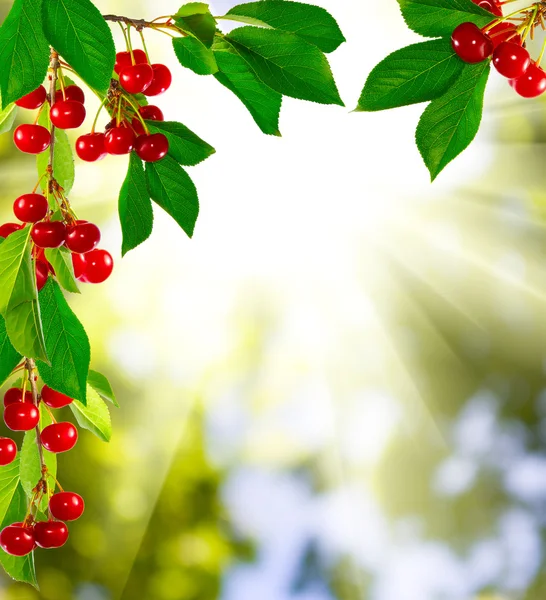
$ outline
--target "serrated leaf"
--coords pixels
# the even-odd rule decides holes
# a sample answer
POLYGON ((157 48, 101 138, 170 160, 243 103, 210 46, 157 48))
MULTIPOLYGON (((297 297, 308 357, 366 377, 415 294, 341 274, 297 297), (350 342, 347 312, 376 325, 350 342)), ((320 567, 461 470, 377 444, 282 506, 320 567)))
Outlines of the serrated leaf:
POLYGON ((49 46, 43 34, 41 20, 42 0, 15 0, 9 13, 0 29, 0 91, 3 109, 11 103, 34 90, 43 83, 46 76, 49 62, 49 46))
POLYGON ((189 237, 192 237, 199 211, 199 203, 196 188, 188 174, 173 158, 168 156, 157 163, 147 163, 146 172, 151 198, 176 221, 189 237))
POLYGON ((62 56, 89 86, 101 92, 108 90, 114 66, 116 53, 112 34, 109 27, 98 10, 90 0, 48 0, 44 3, 43 16, 44 33, 49 42, 62 56))
POLYGON ((237 96, 249 111, 264 134, 280 136, 279 125, 279 119, 282 102, 282 95, 263 83, 257 76, 238 48, 224 38, 216 36, 213 47, 214 54, 220 71, 214 77, 223 85, 237 96))
POLYGON ((252 24, 264 25, 295 34, 328 53, 337 49, 346 39, 343 35, 336 21, 328 11, 320 7, 299 2, 293 2, 286 0, 270 0, 266 2, 261 1, 245 3, 234 7, 226 14, 226 18, 252 24))
POLYGON ((203 43, 206 47, 210 48, 212 44, 214 36, 217 30, 217 25, 216 20, 210 12, 208 5, 201 3, 191 3, 182 7, 174 17, 176 26, 186 33, 193 35, 203 43))
POLYGON ((4 318, 0 315, 0 385, 1 387, 11 374, 13 370, 23 358, 15 349, 11 343, 6 328, 4 318))
POLYGON ((109 442, 112 434, 112 430, 110 414, 107 406, 97 392, 90 386, 88 386, 87 395, 87 404, 85 405, 77 401, 73 402, 70 407, 79 425, 83 428, 91 432, 104 442, 109 442))
POLYGON ((112 403, 117 407, 119 407, 115 394, 111 385, 107 378, 103 374, 90 369, 88 377, 88 383, 99 395, 103 399, 112 403))
POLYGON ((69 292, 79 294, 80 293, 74 273, 74 269, 70 251, 64 247, 49 249, 44 250, 47 259, 54 269, 56 278, 60 285, 69 292))
POLYGON ((464 64, 454 52, 449 41, 445 39, 438 39, 411 45, 396 51, 388 56, 373 69, 367 80, 360 98, 357 110, 364 111, 378 111, 432 100, 443 94, 463 72, 464 64))
POLYGON ((194 166, 200 163, 215 153, 215 149, 185 126, 179 122, 159 121, 146 121, 148 127, 151 133, 162 133, 168 138, 169 144, 169 155, 182 165, 187 166, 194 166))
POLYGON ((120 190, 118 209, 123 236, 122 255, 137 247, 151 236, 153 225, 153 210, 147 185, 145 173, 141 159, 133 152, 130 157, 127 176, 120 190))
POLYGON ((50 366, 39 361, 38 368, 41 377, 46 385, 61 393, 85 403, 86 399, 86 386, 90 360, 90 347, 88 338, 85 330, 69 306, 58 284, 50 278, 40 293, 40 301, 46 348, 49 356, 50 366))
MULTIPOLYGON (((0 134, 6 133, 11 131, 17 115, 17 106, 14 104, 9 104, 6 108, 0 111, 0 134)), ((0 104, 1 107, 1 101, 0 104)))
POLYGON ((178 60, 182 66, 192 70, 197 74, 202 75, 208 75, 216 73, 218 69, 214 56, 211 50, 198 39, 191 35, 186 36, 188 37, 175 38, 171 41, 178 60))
POLYGON ((48 358, 46 349, 39 305, 38 300, 34 300, 29 302, 24 302, 7 312, 5 316, 5 322, 7 333, 14 348, 22 355, 28 357, 48 362, 48 358))
POLYGON ((248 26, 233 30, 226 38, 239 49, 244 58, 261 81, 281 94, 304 100, 327 104, 343 105, 328 62, 323 53, 315 46, 302 39, 295 34, 271 29, 264 29, 248 26))
MULTIPOLYGON (((63 189, 66 195, 71 192, 75 178, 75 171, 74 156, 71 144, 66 131, 56 128, 55 133, 54 155, 53 166, 53 174, 57 182, 63 189)), ((46 173, 50 154, 50 149, 36 156, 38 176, 41 177, 46 173)), ((49 117, 49 109, 47 105, 42 110, 38 120, 38 124, 50 129, 51 125, 49 117)), ((47 178, 44 177, 40 183, 42 191, 45 195, 47 188, 47 178)), ((57 204, 53 204, 52 208, 57 208, 57 204)))
POLYGON ((460 79, 441 97, 431 102, 421 117, 416 134, 416 141, 424 161, 430 172, 433 181, 439 173, 471 143, 478 131, 482 115, 484 93, 490 70, 490 65, 488 61, 477 64, 466 64, 460 79))
POLYGON ((409 28, 417 33, 426 37, 450 37, 454 29, 463 22, 473 22, 481 28, 492 22, 495 18, 491 13, 474 4, 471 0, 398 0, 405 21, 409 28))
POLYGON ((0 467, 0 522, 4 523, 6 519, 6 515, 12 503, 14 495, 19 484, 19 456, 17 456, 15 460, 9 465, 0 467))
POLYGON ((0 246, 0 280, 2 284, 0 288, 0 313, 5 317, 7 312, 22 303, 33 300, 37 295, 35 283, 35 277, 32 269, 30 243, 30 227, 11 233, 0 246))

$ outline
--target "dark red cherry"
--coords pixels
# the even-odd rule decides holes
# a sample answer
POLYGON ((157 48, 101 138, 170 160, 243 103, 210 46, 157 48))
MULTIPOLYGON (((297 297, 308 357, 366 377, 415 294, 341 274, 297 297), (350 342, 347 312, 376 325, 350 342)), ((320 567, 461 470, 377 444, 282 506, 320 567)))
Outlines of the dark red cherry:
POLYGON ((6 223, 0 226, 0 237, 2 238, 6 238, 13 233, 22 229, 24 226, 19 224, 13 223, 6 223))
POLYGON ((103 159, 107 154, 105 147, 105 133, 90 133, 79 137, 76 142, 76 154, 83 160, 89 162, 94 162, 103 159))
POLYGON ((61 393, 54 390, 46 385, 43 386, 41 393, 41 398, 44 403, 51 408, 58 409, 67 406, 73 402, 73 399, 61 393))
POLYGON ((517 32, 517 27, 514 23, 506 22, 501 22, 490 29, 487 33, 493 44, 494 48, 496 48, 504 42, 509 41, 521 45, 522 41, 521 37, 517 32))
POLYGON ((50 115, 51 121, 57 128, 65 130, 68 129, 72 129, 80 127, 84 121, 86 116, 86 110, 83 104, 74 100, 59 100, 51 108, 50 115))
POLYGON ((49 147, 51 140, 50 132, 46 128, 39 125, 28 124, 24 124, 17 127, 14 132, 14 142, 17 148, 24 153, 33 154, 38 154, 44 151, 49 147))
POLYGON ((38 424, 40 416, 37 408, 33 404, 26 402, 19 402, 6 406, 4 412, 4 420, 8 428, 14 431, 28 431, 34 428, 38 424))
POLYGON ((0 545, 5 552, 13 556, 24 556, 32 552, 35 546, 34 532, 32 527, 24 527, 20 524, 14 524, 4 528, 0 533, 0 545))
POLYGON ((74 271, 75 278, 79 281, 86 283, 85 272, 85 255, 79 254, 72 254, 72 260, 74 271))
POLYGON ((129 154, 133 149, 136 139, 134 132, 127 127, 113 127, 106 132, 104 145, 107 152, 113 155, 120 155, 129 154))
MULTIPOLYGON (((4 395, 4 406, 6 407, 12 404, 18 403, 23 401, 22 389, 13 387, 7 390, 4 395)), ((25 402, 33 403, 33 397, 31 391, 26 391, 25 396, 25 402)))
POLYGON ((148 61, 146 54, 143 50, 139 49, 133 50, 134 59, 134 63, 132 61, 130 52, 126 51, 122 52, 118 52, 116 56, 116 63, 114 68, 115 72, 119 75, 121 70, 134 64, 145 64, 149 62, 148 61))
POLYGON ((32 110, 39 108, 43 105, 46 100, 46 96, 47 96, 45 88, 41 85, 35 90, 24 96, 14 103, 19 107, 32 110))
POLYGON ((42 430, 40 439, 43 446, 49 451, 55 453, 61 453, 71 450, 75 445, 78 438, 78 434, 77 430, 72 423, 66 422, 60 422, 48 426, 42 430))
POLYGON ((519 95, 525 98, 534 98, 543 94, 546 90, 546 72, 539 66, 533 63, 532 63, 523 75, 516 79, 510 80, 510 84, 519 95))
POLYGON ((86 223, 77 224, 68 228, 65 244, 67 248, 73 252, 81 254, 87 253, 96 248, 100 241, 101 237, 100 229, 94 224, 86 222, 86 223))
POLYGON ((55 102, 57 102, 65 100, 70 101, 75 101, 84 104, 85 102, 85 95, 83 89, 76 85, 70 85, 65 88, 65 93, 63 97, 62 90, 57 90, 55 97, 55 102))
POLYGON ((154 74, 152 67, 147 62, 126 67, 120 72, 120 83, 125 90, 131 94, 136 94, 144 92, 151 84, 153 80, 154 74))
POLYGON ((35 263, 36 274, 37 288, 38 292, 41 291, 46 284, 50 273, 49 264, 45 262, 40 260, 36 260, 35 263))
POLYGON ((58 548, 63 546, 67 541, 69 533, 66 524, 60 521, 49 521, 38 522, 34 526, 34 536, 37 546, 45 549, 58 548))
POLYGON ((160 160, 167 155, 169 148, 169 142, 165 135, 158 133, 148 135, 142 135, 138 137, 135 146, 135 150, 138 156, 143 160, 147 162, 155 162, 160 160))
POLYGON ((146 105, 139 108, 139 112, 143 119, 147 120, 158 121, 164 121, 164 115, 161 109, 154 105, 146 105))
POLYGON ((13 210, 16 217, 21 221, 30 223, 34 223, 43 219, 46 215, 48 211, 48 203, 46 198, 42 194, 30 193, 20 196, 14 203, 13 210))
POLYGON ((503 16, 502 7, 494 0, 472 0, 474 4, 478 5, 485 10, 497 16, 503 16))
POLYGON ((502 75, 510 79, 515 79, 523 75, 529 67, 531 63, 531 59, 528 51, 520 45, 512 42, 502 42, 495 50, 493 54, 493 63, 498 72, 502 75))
POLYGON ((112 257, 106 250, 96 249, 86 254, 80 256, 84 258, 83 265, 83 272, 80 280, 87 283, 98 284, 102 283, 108 279, 112 273, 114 266, 114 262, 112 257))
POLYGON ((32 228, 31 233, 31 237, 36 245, 41 248, 57 248, 63 245, 66 235, 66 227, 63 222, 57 221, 44 221, 35 224, 32 228))
POLYGON ((75 492, 61 492, 55 494, 50 498, 49 507, 51 513, 56 519, 64 521, 72 521, 80 518, 84 511, 85 506, 83 498, 75 492))
POLYGON ((16 456, 17 452, 17 446, 14 441, 9 438, 4 437, 0 437, 0 466, 5 466, 11 464, 14 460, 16 456))
POLYGON ((172 82, 172 75, 168 67, 162 64, 152 64, 153 74, 153 79, 151 83, 143 93, 147 96, 156 96, 161 94, 168 90, 172 82))
POLYGON ((465 22, 458 26, 454 31, 451 39, 453 48, 456 53, 464 62, 472 64, 478 63, 483 61, 493 53, 493 44, 489 37, 482 32, 478 26, 471 22, 465 22))

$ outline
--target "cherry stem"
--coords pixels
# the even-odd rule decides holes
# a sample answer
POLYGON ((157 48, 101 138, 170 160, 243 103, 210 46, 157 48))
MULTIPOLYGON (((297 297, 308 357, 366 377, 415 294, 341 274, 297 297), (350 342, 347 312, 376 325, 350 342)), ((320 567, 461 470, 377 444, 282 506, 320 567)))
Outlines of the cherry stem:
POLYGON ((100 106, 95 117, 91 130, 91 133, 94 134, 98 119, 102 110, 108 101, 108 97, 105 97, 102 101, 100 106))
POLYGON ((130 53, 131 62, 133 67, 136 63, 133 50, 131 38, 131 24, 127 25, 127 37, 128 49, 130 53))
POLYGON ((128 97, 124 96, 124 100, 133 108, 135 115, 140 121, 144 129, 146 134, 149 135, 149 130, 145 121, 139 111, 139 107, 128 97))
POLYGON ((145 40, 144 35, 142 30, 139 31, 144 51, 146 55, 149 64, 150 63, 151 65, 149 55, 145 40))
POLYGON ((546 38, 545 38, 540 54, 537 60, 536 61, 536 66, 540 67, 540 65, 544 56, 546 49, 546 38))

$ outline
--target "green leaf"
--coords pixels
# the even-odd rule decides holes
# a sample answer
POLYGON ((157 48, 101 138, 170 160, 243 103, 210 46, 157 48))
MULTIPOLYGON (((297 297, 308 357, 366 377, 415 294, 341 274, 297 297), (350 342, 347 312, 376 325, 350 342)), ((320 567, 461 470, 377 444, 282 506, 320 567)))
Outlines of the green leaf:
POLYGON ((423 114, 417 128, 416 141, 422 156, 430 172, 433 181, 439 173, 471 143, 478 131, 482 115, 484 93, 490 70, 490 63, 487 61, 479 64, 467 64, 460 79, 447 91, 445 95, 431 102, 423 114))
POLYGON ((496 17, 489 12, 479 7, 470 0, 398 0, 405 21, 409 28, 421 35, 428 37, 450 37, 454 29, 463 22, 473 22, 481 28, 492 22, 496 17))
POLYGON ((40 299, 46 348, 51 362, 50 366, 39 362, 38 369, 41 377, 46 385, 61 393, 85 403, 86 399, 86 386, 90 360, 90 347, 87 335, 82 325, 70 308, 58 284, 50 278, 40 293, 40 299))
POLYGON ((2 283, 0 287, 0 314, 6 315, 7 311, 12 309, 21 303, 33 300, 37 295, 35 280, 35 276, 32 269, 30 243, 30 227, 11 233, 0 246, 0 279, 2 283))
POLYGON ((64 247, 49 249, 44 250, 47 259, 54 269, 56 278, 62 287, 69 292, 78 294, 80 293, 74 273, 73 265, 70 251, 64 247))
POLYGON ((0 522, 4 523, 6 519, 6 516, 11 505, 18 485, 19 485, 19 456, 17 456, 15 460, 9 465, 0 467, 0 522))
POLYGON ((181 7, 174 16, 176 18, 185 17, 194 15, 199 14, 206 14, 210 12, 209 6, 207 3, 199 2, 192 2, 182 5, 181 7))
POLYGON ((182 165, 187 166, 194 166, 200 163, 215 153, 215 149, 185 126, 179 122, 159 121, 145 121, 151 133, 162 133, 168 138, 169 144, 169 155, 182 165))
MULTIPOLYGON (((6 108, 0 111, 0 134, 9 132, 12 128, 16 118, 17 114, 17 108, 15 104, 9 104, 6 108)), ((0 104, 1 107, 1 101, 0 104)))
POLYGON ((44 33, 50 44, 54 47, 89 86, 101 92, 106 91, 109 86, 114 66, 116 53, 112 34, 109 27, 98 10, 90 0, 48 0, 44 3, 43 12, 44 33))
POLYGON ((11 103, 34 90, 42 84, 46 76, 49 62, 49 46, 42 32, 41 15, 42 0, 15 0, 9 13, 0 29, 0 92, 2 99, 2 108, 6 108, 11 103))
POLYGON ((116 406, 119 407, 115 394, 109 381, 104 375, 91 369, 88 376, 88 383, 99 395, 103 399, 110 402, 116 406))
POLYGON ((254 25, 266 25, 284 31, 293 33, 313 44, 324 52, 333 52, 346 40, 336 21, 328 11, 320 7, 299 2, 293 2, 285 0, 270 0, 266 2, 261 1, 245 3, 234 7, 226 14, 226 18, 248 23, 254 25))
POLYGON ((4 319, 1 315, 0 317, 0 385, 3 385, 14 369, 22 359, 22 357, 13 347, 8 336, 4 319))
POLYGON ((8 335, 13 346, 20 354, 29 358, 33 358, 45 361, 49 360, 47 355, 38 300, 34 300, 29 302, 23 302, 5 314, 5 324, 8 335))
POLYGON ((199 211, 199 203, 196 188, 188 175, 173 158, 168 156, 158 162, 146 164, 146 172, 151 198, 169 214, 176 221, 189 237, 192 237, 199 211))
POLYGON ((191 3, 182 7, 174 17, 176 25, 183 31, 194 36, 202 42, 206 47, 210 48, 217 30, 217 24, 215 19, 212 15, 207 4, 201 3, 191 3))
MULTIPOLYGON (((55 136, 53 173, 58 183, 63 189, 66 196, 71 192, 75 178, 75 170, 74 157, 71 144, 66 131, 59 129, 55 129, 55 136)), ((38 176, 41 177, 45 174, 48 164, 50 153, 50 149, 36 156, 38 176)), ((49 109, 47 104, 41 112, 37 123, 49 129, 50 129, 49 109)), ((47 178, 44 177, 41 182, 41 187, 44 194, 46 193, 47 185, 47 178)), ((52 208, 57 208, 57 204, 53 204, 52 208)))
POLYGON ((415 44, 396 51, 379 63, 370 73, 360 98, 357 110, 364 111, 378 111, 432 100, 443 94, 463 72, 464 64, 454 52, 448 39, 439 39, 415 44))
POLYGON ((187 37, 175 38, 172 41, 174 51, 181 65, 191 70, 200 75, 207 75, 216 73, 218 69, 214 56, 211 50, 195 37, 188 35, 187 37))
POLYGON ((233 30, 226 38, 237 47, 242 55, 261 81, 279 93, 299 99, 312 101, 324 104, 344 105, 340 97, 327 60, 323 53, 316 47, 292 33, 248 26, 233 30))
POLYGON ((128 172, 120 191, 119 200, 119 215, 123 236, 122 255, 137 247, 151 236, 153 225, 153 210, 147 185, 145 173, 141 159, 133 152, 130 157, 128 172))
POLYGON ((214 75, 216 79, 239 98, 249 111, 264 134, 280 136, 279 125, 279 119, 282 101, 282 95, 263 83, 257 76, 238 48, 222 37, 216 36, 213 48, 214 54, 220 71, 214 75))
POLYGON ((105 442, 109 442, 112 434, 112 430, 110 414, 107 406, 96 391, 89 385, 87 392, 87 404, 84 405, 76 400, 69 405, 79 425, 83 428, 88 430, 105 442))

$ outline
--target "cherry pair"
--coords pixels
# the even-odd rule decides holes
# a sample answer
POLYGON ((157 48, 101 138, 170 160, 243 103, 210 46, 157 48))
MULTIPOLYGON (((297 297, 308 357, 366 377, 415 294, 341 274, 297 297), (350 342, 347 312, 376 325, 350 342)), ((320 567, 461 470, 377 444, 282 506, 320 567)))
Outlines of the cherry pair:
POLYGON ((172 82, 172 75, 169 69, 164 65, 159 63, 153 64, 149 64, 148 57, 144 51, 137 49, 133 51, 119 52, 116 56, 116 63, 114 69, 119 76, 120 82, 123 88, 131 94, 143 93, 148 96, 156 96, 161 94, 168 90, 172 82))
POLYGON ((55 101, 50 110, 50 118, 53 125, 62 130, 79 128, 84 121, 86 116, 86 110, 84 105, 85 97, 83 90, 74 84, 56 92, 55 101))

